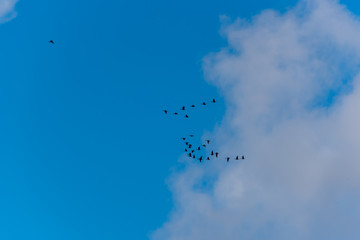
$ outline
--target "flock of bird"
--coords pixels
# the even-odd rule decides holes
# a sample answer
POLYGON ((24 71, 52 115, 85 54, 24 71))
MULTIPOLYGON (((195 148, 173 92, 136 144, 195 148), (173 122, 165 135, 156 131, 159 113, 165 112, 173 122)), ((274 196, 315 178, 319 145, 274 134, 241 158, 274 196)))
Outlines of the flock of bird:
MULTIPOLYGON (((181 106, 183 107, 179 110, 183 111, 186 111, 188 107, 184 106, 181 106)), ((166 110, 163 110, 166 115, 167 113, 168 115, 169 111, 165 109, 166 110)), ((205 106, 208 104, 205 102, 204 102, 200 105, 205 106)), ((178 112, 174 112, 171 114, 178 115, 180 114, 178 112)), ((187 114, 184 115, 185 118, 189 118, 189 115, 187 114)), ((216 103, 215 99, 214 99, 210 102, 212 103, 216 103)), ((191 105, 190 108, 194 108, 196 107, 195 105, 191 105)))
MULTIPOLYGON (((205 140, 205 143, 201 144, 201 146, 196 147, 190 142, 188 138, 184 137, 182 139, 184 142, 186 146, 185 149, 186 154, 187 152, 187 156, 194 159, 198 159, 201 163, 203 159, 204 160, 210 160, 213 158, 221 158, 219 152, 212 150, 211 151, 208 155, 203 156, 203 154, 202 150, 205 150, 206 152, 206 148, 210 146, 210 144, 211 140, 205 140), (198 158, 195 156, 197 155, 199 156, 198 158), (198 154, 199 152, 200 154, 200 156, 198 154)), ((243 154, 240 158, 239 156, 234 157, 234 160, 244 160, 245 158, 245 156, 243 154)), ((228 163, 230 161, 231 157, 227 156, 226 155, 225 159, 228 163)), ((192 138, 195 136, 193 135, 189 135, 190 138, 192 138)))
MULTIPOLYGON (((185 144, 185 153, 186 151, 188 157, 194 159, 200 160, 200 164, 203 160, 210 160, 216 158, 220 158, 224 157, 227 162, 228 162, 232 159, 237 160, 244 160, 246 156, 242 155, 241 157, 237 156, 232 158, 228 156, 221 156, 218 151, 211 150, 211 151, 208 155, 204 154, 203 149, 206 153, 206 147, 207 149, 210 145, 211 140, 205 140, 205 143, 201 144, 201 145, 197 147, 189 140, 194 138, 194 135, 189 135, 189 138, 185 137, 182 138, 185 144)), ((179 109, 182 111, 186 111, 189 107, 183 106, 179 109)), ((165 114, 170 114, 170 112, 166 109, 163 110, 165 114)), ((183 113, 185 118, 189 118, 189 116, 187 113, 183 113)), ((212 99, 210 103, 216 103, 216 99, 212 99)), ((179 115, 179 112, 174 112, 171 114, 175 115, 179 115)), ((200 105, 205 106, 208 104, 204 102, 200 105)), ((190 108, 195 108, 196 106, 191 104, 190 108)))

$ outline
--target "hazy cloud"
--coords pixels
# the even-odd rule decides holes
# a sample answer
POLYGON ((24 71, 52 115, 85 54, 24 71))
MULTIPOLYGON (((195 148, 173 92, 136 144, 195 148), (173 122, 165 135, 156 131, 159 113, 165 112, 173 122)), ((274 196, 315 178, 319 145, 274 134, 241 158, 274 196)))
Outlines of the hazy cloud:
POLYGON ((155 240, 167 240, 270 239, 274 240, 303 239, 360 239, 360 229, 357 225, 360 220, 360 80, 359 70, 360 62, 360 20, 335 0, 303 0, 294 8, 282 14, 272 10, 266 10, 249 20, 239 19, 229 22, 224 15, 222 32, 228 40, 228 46, 216 53, 211 54, 204 59, 204 69, 208 81, 217 86, 225 97, 227 105, 227 112, 221 125, 212 135, 217 149, 232 156, 245 153, 247 160, 226 163, 225 159, 206 162, 202 164, 189 164, 186 170, 171 177, 170 186, 174 197, 175 207, 168 221, 152 235, 155 240))
POLYGON ((16 13, 14 9, 15 5, 17 2, 17 0, 0 0, 0 23, 2 23, 10 20, 16 17, 16 13))

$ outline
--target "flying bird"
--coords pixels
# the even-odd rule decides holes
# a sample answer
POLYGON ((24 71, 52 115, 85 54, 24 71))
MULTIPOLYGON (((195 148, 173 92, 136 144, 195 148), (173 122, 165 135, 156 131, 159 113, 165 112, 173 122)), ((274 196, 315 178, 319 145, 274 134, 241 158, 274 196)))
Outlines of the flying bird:
POLYGON ((194 137, 194 135, 189 135, 190 137, 194 137))
POLYGON ((199 158, 200 162, 202 161, 202 156, 199 158))
POLYGON ((212 101, 214 104, 216 102, 214 98, 212 101))
POLYGON ((189 143, 188 148, 191 148, 193 146, 190 144, 189 143))
POLYGON ((185 153, 186 152, 189 150, 185 149, 185 153))
POLYGON ((210 160, 209 156, 208 158, 207 156, 207 160, 210 160))
POLYGON ((52 40, 50 40, 49 43, 54 44, 54 41, 52 40))
POLYGON ((212 157, 214 154, 214 152, 212 150, 211 153, 212 157))
POLYGON ((239 158, 240 157, 236 156, 235 160, 239 160, 239 158))
POLYGON ((185 115, 185 118, 189 118, 189 116, 187 115, 185 115))
POLYGON ((195 150, 190 151, 193 153, 194 153, 195 150))
POLYGON ((206 140, 207 144, 211 143, 210 142, 210 140, 206 140))
POLYGON ((205 143, 204 145, 201 146, 206 147, 205 143))
POLYGON ((172 114, 177 115, 179 114, 176 112, 172 114))
POLYGON ((198 146, 197 150, 201 150, 200 146, 199 148, 198 146))
POLYGON ((215 154, 217 158, 219 154, 219 153, 217 151, 215 154))
POLYGON ((228 156, 226 159, 228 163, 230 159, 230 158, 228 156))
POLYGON ((183 106, 181 110, 185 110, 185 106, 183 106))
POLYGON ((186 140, 186 138, 182 138, 182 140, 186 140))
POLYGON ((190 157, 192 157, 192 154, 190 153, 187 155, 190 157))
POLYGON ((195 107, 195 105, 191 105, 191 107, 195 107))
POLYGON ((185 142, 186 145, 189 145, 189 142, 185 142))
POLYGON ((204 103, 203 101, 202 105, 206 105, 205 101, 204 103))
POLYGON ((166 114, 169 112, 167 110, 163 110, 165 113, 166 114))
POLYGON ((243 161, 245 158, 243 154, 242 159, 243 161))

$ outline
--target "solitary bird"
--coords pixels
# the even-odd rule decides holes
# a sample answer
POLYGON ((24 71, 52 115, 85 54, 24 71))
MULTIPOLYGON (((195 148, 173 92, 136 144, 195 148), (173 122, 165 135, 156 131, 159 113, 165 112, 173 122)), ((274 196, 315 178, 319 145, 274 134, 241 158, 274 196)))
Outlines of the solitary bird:
POLYGON ((214 98, 212 101, 214 104, 216 102, 214 98))
POLYGON ((169 112, 167 110, 163 110, 165 113, 166 114, 169 112))
POLYGON ((211 143, 210 142, 210 140, 206 140, 207 144, 211 143))
POLYGON ((50 40, 49 43, 54 44, 54 41, 52 40, 50 40))
POLYGON ((230 158, 228 156, 226 159, 228 163, 230 159, 230 158))
POLYGON ((217 151, 215 154, 217 158, 219 154, 219 153, 217 151))

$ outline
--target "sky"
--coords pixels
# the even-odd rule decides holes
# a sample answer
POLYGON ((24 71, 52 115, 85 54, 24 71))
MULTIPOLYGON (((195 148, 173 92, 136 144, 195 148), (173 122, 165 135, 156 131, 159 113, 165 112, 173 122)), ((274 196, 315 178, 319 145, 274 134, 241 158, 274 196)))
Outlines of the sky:
POLYGON ((0 0, 0 63, 1 69, 0 94, 0 239, 151 239, 155 240, 202 239, 311 239, 359 239, 360 233, 356 224, 360 219, 359 150, 358 143, 360 115, 357 111, 360 100, 359 76, 360 56, 360 3, 354 0, 334 1, 329 0, 245 1, 129 1, 47 1, 0 0), (217 150, 233 155, 245 154, 246 161, 208 161, 203 164, 191 161, 184 156, 184 147, 180 138, 192 133, 196 142, 209 137, 217 150), (197 111, 192 111, 188 120, 163 115, 162 109, 178 109, 184 105, 198 104, 216 97, 217 103, 197 111))

